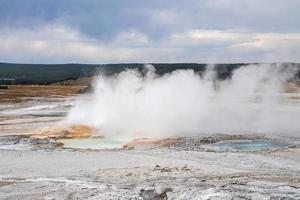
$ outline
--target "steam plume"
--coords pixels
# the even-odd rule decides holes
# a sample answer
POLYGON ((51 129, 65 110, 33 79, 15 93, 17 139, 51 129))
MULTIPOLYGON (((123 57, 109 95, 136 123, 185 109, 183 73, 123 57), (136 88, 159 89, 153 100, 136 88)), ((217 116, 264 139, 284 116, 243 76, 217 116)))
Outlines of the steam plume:
POLYGON ((145 66, 146 76, 135 70, 127 70, 115 76, 107 77, 101 74, 95 82, 95 91, 89 98, 80 100, 70 113, 67 119, 68 123, 85 124, 96 127, 99 131, 105 134, 114 134, 137 135, 145 137, 160 137, 190 135, 206 133, 221 133, 230 134, 253 133, 278 134, 294 135, 300 132, 300 108, 283 98, 282 87, 294 74, 293 68, 263 64, 261 65, 246 65, 239 68, 234 71, 231 78, 223 81, 217 79, 213 66, 209 66, 204 74, 200 74, 192 70, 177 70, 161 76, 156 75, 154 66, 149 65, 145 66))

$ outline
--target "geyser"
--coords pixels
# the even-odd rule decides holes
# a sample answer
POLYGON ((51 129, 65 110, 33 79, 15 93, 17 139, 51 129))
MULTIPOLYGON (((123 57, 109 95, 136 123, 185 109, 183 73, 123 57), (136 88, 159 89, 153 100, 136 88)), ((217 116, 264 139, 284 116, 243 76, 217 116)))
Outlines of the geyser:
POLYGON ((95 83, 94 93, 89 97, 79 99, 76 105, 70 112, 66 121, 72 124, 83 124, 95 127, 103 135, 121 135, 140 137, 161 137, 217 133, 233 134, 254 133, 296 135, 300 130, 300 113, 299 104, 283 99, 282 86, 294 76, 295 70, 291 67, 285 67, 278 65, 261 64, 263 65, 246 65, 234 70, 231 78, 226 80, 218 80, 213 66, 208 66, 206 72, 201 74, 191 70, 177 70, 159 77, 155 72, 155 68, 149 64, 145 66, 146 73, 141 73, 136 70, 126 70, 117 75, 108 77, 100 74, 95 83))

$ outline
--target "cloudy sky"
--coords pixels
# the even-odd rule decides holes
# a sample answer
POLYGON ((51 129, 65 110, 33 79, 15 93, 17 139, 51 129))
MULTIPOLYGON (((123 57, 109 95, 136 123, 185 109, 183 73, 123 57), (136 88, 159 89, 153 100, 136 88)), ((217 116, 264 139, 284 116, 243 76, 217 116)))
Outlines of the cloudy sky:
POLYGON ((295 0, 0 0, 0 62, 53 63, 108 63, 131 62, 260 62, 300 62, 300 0, 295 0))

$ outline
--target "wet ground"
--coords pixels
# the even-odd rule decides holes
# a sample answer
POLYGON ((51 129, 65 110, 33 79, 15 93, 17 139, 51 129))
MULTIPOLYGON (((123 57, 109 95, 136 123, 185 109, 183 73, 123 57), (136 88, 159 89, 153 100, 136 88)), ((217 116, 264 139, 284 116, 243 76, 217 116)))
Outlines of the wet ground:
POLYGON ((73 104, 75 99, 79 95, 77 94, 84 86, 11 86, 6 90, 0 90, 0 135, 30 134, 38 129, 50 127, 64 118, 73 104))

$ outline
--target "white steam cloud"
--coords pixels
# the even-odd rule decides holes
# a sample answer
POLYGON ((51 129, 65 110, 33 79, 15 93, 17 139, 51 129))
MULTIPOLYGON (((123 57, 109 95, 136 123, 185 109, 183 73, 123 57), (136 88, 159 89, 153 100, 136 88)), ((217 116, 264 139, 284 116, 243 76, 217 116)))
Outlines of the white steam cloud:
POLYGON ((96 127, 98 131, 105 135, 118 134, 143 137, 163 137, 215 133, 233 134, 254 133, 296 135, 300 130, 300 113, 299 104, 291 102, 281 91, 283 84, 294 75, 294 69, 265 64, 263 65, 247 65, 235 70, 231 78, 223 81, 217 80, 214 66, 209 66, 205 73, 201 75, 193 70, 179 70, 160 76, 156 75, 154 67, 150 65, 145 66, 146 76, 135 70, 127 70, 113 77, 99 76, 95 83, 95 91, 91 96, 80 100, 70 113, 67 119, 68 123, 84 124, 96 127))

